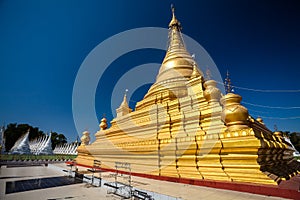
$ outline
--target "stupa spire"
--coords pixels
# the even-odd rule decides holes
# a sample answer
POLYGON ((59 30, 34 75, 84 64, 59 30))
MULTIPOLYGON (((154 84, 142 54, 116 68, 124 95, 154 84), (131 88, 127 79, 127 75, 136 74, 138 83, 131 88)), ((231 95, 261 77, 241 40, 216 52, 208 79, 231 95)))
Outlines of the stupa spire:
POLYGON ((181 24, 177 18, 175 14, 175 9, 173 5, 171 7, 172 14, 172 18, 169 24, 168 43, 168 47, 164 58, 158 74, 156 78, 156 82, 153 84, 144 98, 148 98, 150 96, 162 96, 162 93, 169 93, 169 95, 165 96, 166 99, 187 96, 186 81, 191 79, 191 75, 193 78, 203 74, 200 70, 197 69, 197 65, 195 61, 187 50, 184 42, 183 37, 181 32, 182 28, 181 24))
POLYGON ((194 61, 190 54, 186 49, 184 43, 181 32, 181 24, 178 20, 175 15, 175 9, 173 5, 171 6, 172 14, 172 18, 169 24, 168 48, 157 78, 156 82, 160 82, 169 79, 176 79, 185 77, 189 79, 193 71, 193 65, 194 61))
POLYGON ((124 107, 129 108, 127 101, 127 95, 128 89, 126 89, 125 92, 122 103, 121 103, 120 107, 124 107))
POLYGON ((197 65, 195 61, 195 54, 193 54, 192 57, 194 59, 193 66, 193 71, 191 77, 191 79, 196 78, 201 76, 201 74, 198 69, 197 65))
POLYGON ((185 47, 183 39, 181 33, 182 28, 181 24, 177 18, 176 19, 175 12, 175 8, 172 4, 171 6, 172 14, 172 18, 169 24, 169 44, 168 51, 176 50, 176 48, 181 47, 185 47))
POLYGON ((119 108, 116 109, 117 115, 117 117, 120 117, 127 114, 131 112, 132 110, 129 106, 127 102, 127 95, 128 89, 126 89, 125 92, 122 103, 121 104, 119 107, 119 108))
POLYGON ((180 31, 182 29, 181 24, 177 19, 175 15, 175 8, 173 4, 171 4, 172 15, 172 19, 169 24, 169 28, 172 29, 170 28, 175 28, 180 31))

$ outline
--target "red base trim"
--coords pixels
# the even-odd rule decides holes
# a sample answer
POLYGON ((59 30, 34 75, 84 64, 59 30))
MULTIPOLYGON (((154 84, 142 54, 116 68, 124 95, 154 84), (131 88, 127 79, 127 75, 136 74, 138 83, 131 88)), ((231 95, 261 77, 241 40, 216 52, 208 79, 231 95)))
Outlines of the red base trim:
MULTIPOLYGON (((291 189, 281 188, 278 186, 273 186, 261 184, 242 183, 221 181, 207 180, 200 180, 184 178, 169 177, 163 176, 145 174, 133 172, 131 172, 131 175, 141 177, 159 180, 166 181, 174 182, 193 185, 210 187, 215 188, 222 189, 231 190, 250 193, 263 195, 280 197, 293 199, 300 200, 300 192, 291 189)), ((101 170, 113 172, 117 172, 116 171, 115 169, 101 168, 101 170)), ((76 164, 76 165, 88 168, 92 168, 93 167, 87 165, 81 164, 76 164)), ((120 173, 128 174, 128 172, 118 170, 119 174, 120 173)), ((73 162, 65 162, 69 164, 73 162)))

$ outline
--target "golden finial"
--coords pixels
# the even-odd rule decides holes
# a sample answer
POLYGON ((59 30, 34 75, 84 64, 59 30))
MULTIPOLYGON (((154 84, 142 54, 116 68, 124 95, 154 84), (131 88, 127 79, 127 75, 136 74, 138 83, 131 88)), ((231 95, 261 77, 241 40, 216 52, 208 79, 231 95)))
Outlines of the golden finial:
POLYGON ((101 122, 99 126, 100 128, 100 130, 105 130, 107 127, 107 121, 105 117, 105 114, 103 114, 103 119, 102 117, 101 122))
POLYGON ((128 89, 126 89, 125 92, 123 100, 120 106, 118 106, 120 107, 116 109, 117 113, 117 117, 123 116, 131 112, 133 110, 131 109, 130 109, 128 104, 127 101, 127 97, 126 95, 128 91, 128 89))
POLYGON ((173 27, 177 29, 177 30, 181 30, 182 28, 180 22, 176 19, 175 12, 175 8, 173 4, 171 4, 172 15, 172 19, 170 23, 169 24, 169 28, 173 28, 173 27))
POLYGON ((230 93, 234 92, 233 88, 231 84, 231 81, 229 72, 227 69, 227 72, 224 84, 226 93, 230 93))
POLYGON ((124 101, 126 101, 127 104, 127 95, 128 89, 125 89, 124 98, 123 97, 124 101))
POLYGON ((89 144, 90 140, 90 135, 89 137, 90 133, 88 131, 84 131, 82 134, 84 135, 81 137, 81 146, 84 146, 89 144))
POLYGON ((175 8, 173 4, 171 4, 171 8, 173 16, 174 18, 175 16, 175 8))
POLYGON ((129 107, 127 101, 127 95, 128 89, 125 89, 125 91, 122 103, 121 103, 120 107, 129 107))
POLYGON ((260 124, 265 125, 262 118, 260 117, 259 117, 255 120, 258 121, 260 124))

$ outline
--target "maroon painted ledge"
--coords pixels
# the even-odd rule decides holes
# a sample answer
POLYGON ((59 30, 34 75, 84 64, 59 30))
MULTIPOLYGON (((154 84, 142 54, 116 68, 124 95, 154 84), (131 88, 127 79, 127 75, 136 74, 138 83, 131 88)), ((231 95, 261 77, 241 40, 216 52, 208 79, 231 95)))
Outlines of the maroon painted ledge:
MULTIPOLYGON (((193 185, 210 187, 214 188, 230 190, 255 194, 287 198, 291 199, 300 200, 300 175, 295 176, 287 181, 283 181, 277 186, 261 184, 242 183, 236 182, 219 181, 209 180, 202 180, 183 178, 169 177, 163 176, 153 175, 131 172, 131 175, 141 177, 153 179, 180 183, 193 185)), ((113 169, 101 168, 101 170, 114 172, 117 170, 113 169)), ((80 164, 76 164, 76 165, 88 168, 91 168, 91 166, 80 164)), ((118 170, 119 174, 120 173, 128 174, 128 172, 118 170)), ((65 162, 69 164, 73 162, 65 162)))

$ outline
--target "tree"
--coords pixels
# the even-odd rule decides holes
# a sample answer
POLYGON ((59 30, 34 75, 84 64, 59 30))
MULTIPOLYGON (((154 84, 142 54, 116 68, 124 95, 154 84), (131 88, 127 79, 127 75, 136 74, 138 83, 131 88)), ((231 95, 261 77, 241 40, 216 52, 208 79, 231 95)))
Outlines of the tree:
POLYGON ((63 134, 59 134, 55 132, 52 132, 51 136, 52 148, 53 149, 54 149, 56 145, 67 143, 67 139, 66 138, 63 134))
POLYGON ((290 134, 289 133, 290 139, 291 141, 297 151, 300 152, 300 133, 294 132, 290 134))

